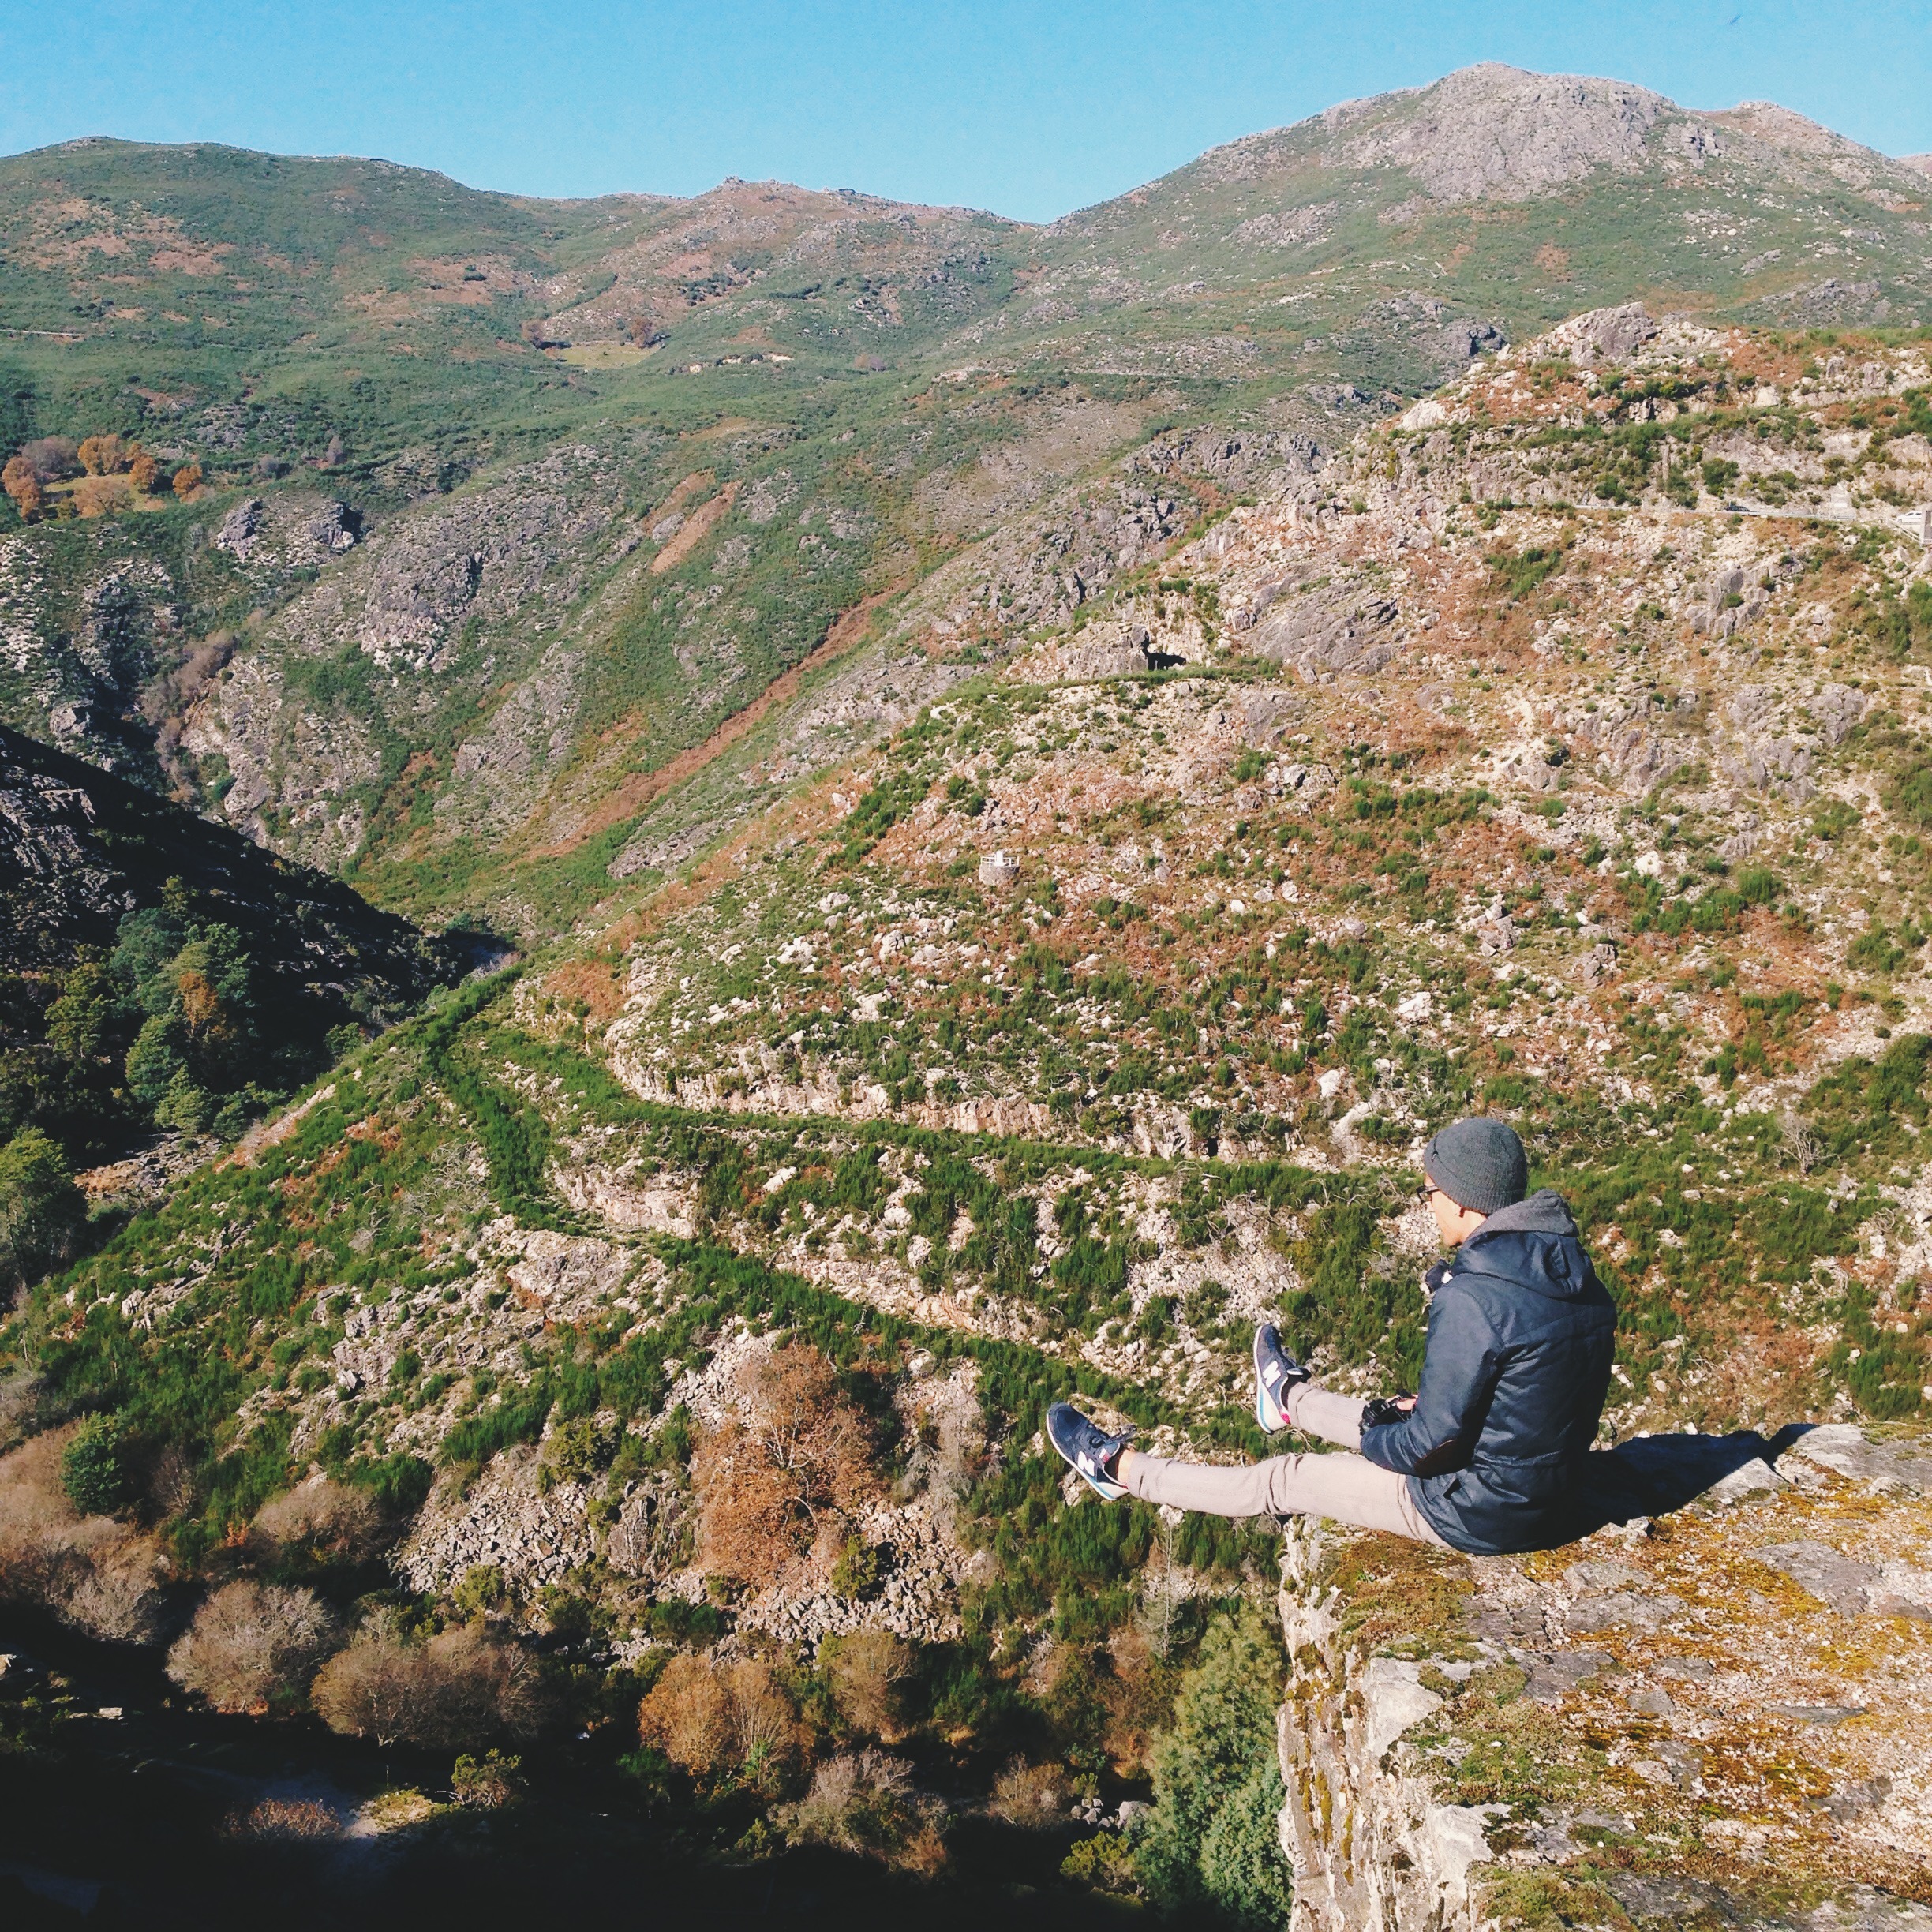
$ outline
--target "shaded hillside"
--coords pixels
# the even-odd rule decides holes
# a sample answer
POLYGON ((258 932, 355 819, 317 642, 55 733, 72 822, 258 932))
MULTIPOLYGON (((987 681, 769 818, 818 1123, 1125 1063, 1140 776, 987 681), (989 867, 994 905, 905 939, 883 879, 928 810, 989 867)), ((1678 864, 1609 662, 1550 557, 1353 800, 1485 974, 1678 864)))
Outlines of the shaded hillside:
POLYGON ((217 1125, 230 1133, 363 1035, 390 1023, 470 968, 482 942, 470 934, 433 938, 368 904, 340 881, 283 859, 140 788, 0 727, 0 1129, 39 1125, 79 1155, 99 1156, 152 1122, 191 1131, 217 1125))
POLYGON ((66 967, 87 946, 106 946, 127 914, 173 900, 198 917, 218 919, 237 930, 260 967, 288 987, 392 1012, 416 1004, 431 987, 474 964, 470 940, 429 938, 402 919, 371 906, 337 879, 290 863, 80 761, 0 727, 0 967, 13 972, 66 967))

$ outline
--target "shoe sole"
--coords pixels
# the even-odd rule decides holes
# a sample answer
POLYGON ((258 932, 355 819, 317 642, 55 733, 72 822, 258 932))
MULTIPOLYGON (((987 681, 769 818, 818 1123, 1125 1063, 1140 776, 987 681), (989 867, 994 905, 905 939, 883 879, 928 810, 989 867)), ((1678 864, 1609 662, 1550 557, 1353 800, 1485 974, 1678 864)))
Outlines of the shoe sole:
POLYGON ((1099 1480, 1089 1475, 1076 1464, 1068 1464, 1095 1494, 1104 1500, 1109 1502, 1124 1499, 1129 1494, 1121 1486, 1099 1480))

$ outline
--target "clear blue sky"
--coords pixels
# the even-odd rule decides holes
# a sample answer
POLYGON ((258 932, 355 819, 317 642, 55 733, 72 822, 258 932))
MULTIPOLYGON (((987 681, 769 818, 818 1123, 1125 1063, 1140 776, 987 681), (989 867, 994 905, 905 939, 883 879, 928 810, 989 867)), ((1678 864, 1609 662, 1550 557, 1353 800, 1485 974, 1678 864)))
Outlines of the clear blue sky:
POLYGON ((1771 98, 1890 153, 1932 151, 1932 0, 1753 6, 1751 0, 1400 5, 1378 0, 1265 5, 1246 0, 930 0, 917 6, 856 0, 14 0, 0 17, 0 153, 93 133, 174 143, 202 139, 288 152, 369 154, 441 170, 474 185, 556 196, 629 189, 690 193, 730 174, 848 187, 1042 220, 1122 191, 1233 137, 1293 121, 1337 100, 1422 82, 1477 59, 1635 80, 1698 107, 1771 98))

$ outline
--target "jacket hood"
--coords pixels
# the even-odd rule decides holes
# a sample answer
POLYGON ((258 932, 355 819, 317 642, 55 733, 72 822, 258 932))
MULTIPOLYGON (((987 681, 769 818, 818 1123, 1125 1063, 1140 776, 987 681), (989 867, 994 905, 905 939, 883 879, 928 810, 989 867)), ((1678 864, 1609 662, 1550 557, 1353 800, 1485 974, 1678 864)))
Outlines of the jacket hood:
POLYGON ((1492 1215, 1462 1245, 1451 1268, 1504 1279, 1554 1299, 1573 1299, 1586 1294, 1594 1279, 1593 1271, 1582 1245, 1578 1229, 1563 1197, 1547 1189, 1492 1215))

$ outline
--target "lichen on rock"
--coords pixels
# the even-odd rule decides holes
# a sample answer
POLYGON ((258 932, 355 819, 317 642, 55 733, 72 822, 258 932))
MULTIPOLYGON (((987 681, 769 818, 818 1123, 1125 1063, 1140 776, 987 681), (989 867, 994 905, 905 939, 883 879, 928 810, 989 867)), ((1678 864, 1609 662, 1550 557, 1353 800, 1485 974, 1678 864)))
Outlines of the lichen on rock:
POLYGON ((1567 1548, 1520 1557, 1468 1558, 1321 1524, 1291 1524, 1284 1549, 1282 1615, 1292 1666, 1279 1729, 1284 1788, 1282 1843, 1294 1867, 1297 1932, 1354 1932, 1356 1927, 1681 1923, 1918 1928, 1930 1925, 1926 1664, 1932 1648, 1932 1476, 1922 1439, 1834 1425, 1788 1429, 1747 1458, 1744 1438, 1643 1438, 1593 1460, 1600 1529, 1567 1548), (1765 1468, 1769 1485, 1703 1482, 1713 1469, 1765 1468), (1646 1492, 1679 1505, 1649 1515, 1638 1508, 1646 1492))

